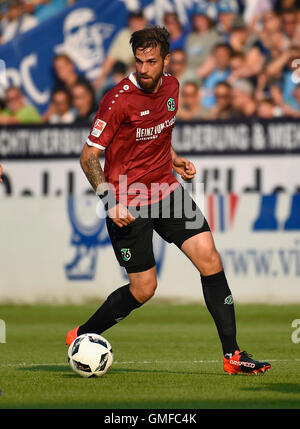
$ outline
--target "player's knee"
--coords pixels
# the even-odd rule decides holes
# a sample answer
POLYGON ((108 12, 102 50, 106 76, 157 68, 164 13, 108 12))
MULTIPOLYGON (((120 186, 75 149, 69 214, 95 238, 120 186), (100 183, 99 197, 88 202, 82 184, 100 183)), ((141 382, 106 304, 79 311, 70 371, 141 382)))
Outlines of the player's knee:
POLYGON ((149 281, 144 284, 141 290, 142 297, 142 301, 145 302, 152 298, 154 296, 156 288, 157 288, 157 283, 156 279, 154 279, 149 281))
POLYGON ((157 283, 156 279, 147 279, 142 283, 138 285, 131 285, 131 288, 132 292, 136 298, 139 302, 144 303, 153 297, 154 294, 157 287, 157 283))
POLYGON ((201 272, 201 274, 206 275, 214 274, 215 273, 221 270, 222 270, 222 263, 221 258, 219 253, 215 248, 214 246, 207 251, 204 261, 203 259, 203 266, 201 272))

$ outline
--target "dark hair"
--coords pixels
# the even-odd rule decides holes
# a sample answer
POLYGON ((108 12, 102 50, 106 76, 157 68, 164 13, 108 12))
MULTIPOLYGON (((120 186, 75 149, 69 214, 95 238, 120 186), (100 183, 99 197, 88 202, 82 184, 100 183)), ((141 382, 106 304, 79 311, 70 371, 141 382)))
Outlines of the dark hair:
POLYGON ((214 47, 213 49, 214 53, 217 49, 221 48, 222 49, 226 49, 230 55, 231 57, 233 54, 233 50, 232 48, 229 44, 225 43, 220 42, 222 43, 217 43, 214 47))
POLYGON ((170 16, 174 18, 178 25, 181 26, 181 22, 180 21, 177 13, 173 11, 168 11, 170 12, 166 12, 163 17, 164 23, 166 22, 167 17, 171 17, 170 16))
POLYGON ((134 18, 144 18, 144 15, 142 10, 137 10, 129 12, 128 17, 129 19, 134 18))
POLYGON ((83 78, 80 77, 82 76, 78 76, 77 82, 72 86, 72 89, 79 86, 85 88, 85 90, 89 92, 90 94, 94 96, 94 90, 92 84, 88 81, 87 81, 83 78))
POLYGON ((53 58, 53 62, 57 61, 58 60, 62 59, 68 62, 69 63, 70 63, 74 64, 72 60, 69 55, 68 55, 65 53, 59 53, 61 54, 56 54, 53 58))
POLYGON ((153 47, 160 46, 160 50, 163 60, 169 52, 170 48, 170 44, 169 39, 170 37, 169 33, 165 27, 155 26, 150 26, 140 30, 136 31, 131 35, 130 42, 134 56, 137 48, 146 49, 150 47, 155 48, 153 47))
POLYGON ((127 70, 126 64, 120 61, 117 61, 114 65, 112 69, 112 73, 118 73, 124 75, 126 74, 127 70))
POLYGON ((280 15, 288 14, 292 14, 295 15, 299 12, 299 8, 295 6, 289 6, 291 7, 283 8, 281 11, 280 15))
POLYGON ((263 104, 267 104, 271 106, 275 106, 275 104, 273 100, 269 98, 263 98, 263 99, 259 101, 258 106, 262 105, 263 104))
POLYGON ((71 94, 69 90, 65 88, 58 88, 54 90, 52 94, 52 100, 56 94, 59 93, 64 93, 66 96, 69 104, 71 105, 72 103, 72 98, 71 94))
POLYGON ((220 87, 218 86, 223 86, 230 90, 232 88, 230 84, 226 81, 222 81, 218 82, 215 86, 215 88, 220 87))
POLYGON ((93 87, 91 83, 83 78, 82 80, 80 75, 77 81, 72 87, 72 91, 75 87, 82 87, 87 91, 90 93, 92 100, 91 99, 91 104, 94 106, 96 103, 95 96, 95 92, 93 87))

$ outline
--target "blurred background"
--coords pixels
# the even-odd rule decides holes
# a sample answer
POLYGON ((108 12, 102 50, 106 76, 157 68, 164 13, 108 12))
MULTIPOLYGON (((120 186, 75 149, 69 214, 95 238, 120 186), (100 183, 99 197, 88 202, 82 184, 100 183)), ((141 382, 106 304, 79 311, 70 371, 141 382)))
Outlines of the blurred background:
MULTIPOLYGON (((30 0, 0 0, 0 163, 3 169, 3 180, 0 184, 0 300, 19 302, 77 302, 104 296, 123 282, 126 276, 116 263, 110 244, 101 208, 79 166, 79 156, 100 101, 104 94, 134 69, 132 53, 129 44, 130 34, 148 24, 164 25, 171 35, 171 61, 167 71, 180 81, 180 94, 177 118, 173 134, 174 150, 196 163, 197 175, 192 184, 192 192, 201 192, 201 205, 212 228, 236 301, 270 303, 299 302, 300 254, 300 0, 294 0, 30 0)), ((154 236, 159 281, 157 297, 181 300, 202 300, 198 275, 177 249, 154 236)))

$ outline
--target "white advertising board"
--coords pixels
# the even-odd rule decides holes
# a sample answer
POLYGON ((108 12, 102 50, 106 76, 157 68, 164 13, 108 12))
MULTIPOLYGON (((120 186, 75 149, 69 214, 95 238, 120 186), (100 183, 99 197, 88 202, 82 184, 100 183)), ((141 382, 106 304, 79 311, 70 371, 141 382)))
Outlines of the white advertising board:
MULTIPOLYGON (((82 302, 87 299, 104 299, 109 292, 128 281, 126 276, 117 263, 107 233, 104 219, 99 219, 96 214, 97 198, 93 195, 72 197, 63 196, 11 197, 2 197, 0 201, 1 254, 0 263, 1 282, 0 301, 29 302, 82 302)), ((216 245, 221 254, 230 286, 236 300, 240 302, 262 302, 271 303, 300 302, 300 238, 299 195, 288 193, 265 195, 257 193, 239 194, 208 194, 204 196, 206 217, 211 221, 216 245)), ((154 236, 159 286, 155 297, 193 301, 202 301, 202 295, 199 274, 185 256, 175 247, 154 236)))

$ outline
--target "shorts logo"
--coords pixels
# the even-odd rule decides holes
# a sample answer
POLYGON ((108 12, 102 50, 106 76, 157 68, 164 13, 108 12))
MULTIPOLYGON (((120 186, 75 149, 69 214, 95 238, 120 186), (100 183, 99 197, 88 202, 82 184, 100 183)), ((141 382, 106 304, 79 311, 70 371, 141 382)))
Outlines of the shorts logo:
POLYGON ((97 119, 95 122, 93 129, 91 133, 91 135, 96 136, 94 137, 99 137, 103 131, 106 125, 106 122, 101 120, 102 119, 97 119))
POLYGON ((230 295, 226 297, 224 301, 224 304, 228 304, 229 305, 233 304, 233 299, 232 295, 230 295))
POLYGON ((169 111, 174 111, 175 109, 175 102, 173 98, 169 98, 167 102, 168 110, 169 111))
POLYGON ((131 259, 131 253, 129 248, 122 248, 121 251, 121 253, 123 260, 127 262, 128 261, 131 259))

